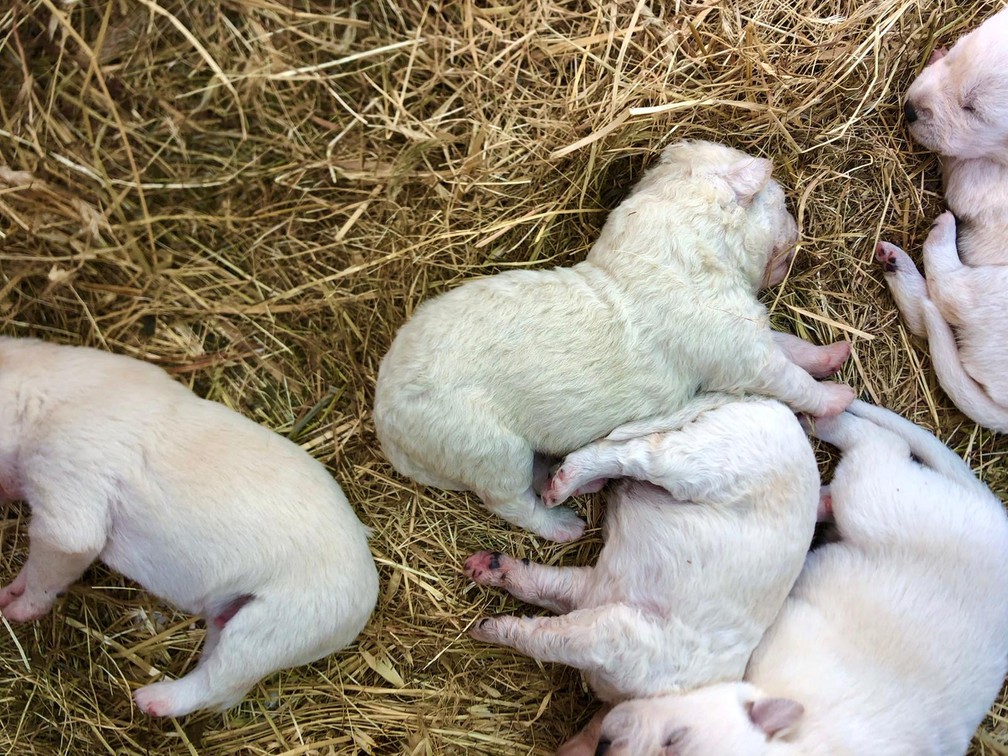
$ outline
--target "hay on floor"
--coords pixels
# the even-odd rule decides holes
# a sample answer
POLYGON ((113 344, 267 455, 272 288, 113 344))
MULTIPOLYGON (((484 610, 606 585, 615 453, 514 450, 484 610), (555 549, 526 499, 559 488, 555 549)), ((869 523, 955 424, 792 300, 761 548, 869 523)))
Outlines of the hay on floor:
MULTIPOLYGON (((936 45, 950 42, 996 9, 994 1, 956 5, 925 0, 683 0, 488 0, 484 2, 245 0, 199 3, 176 0, 14 0, 0 11, 0 331, 114 350, 160 364, 196 390, 288 435, 329 466, 374 534, 382 582, 379 608, 355 650, 267 679, 237 710, 176 721, 150 721, 131 707, 129 691, 158 674, 179 675, 191 665, 203 638, 200 627, 100 566, 90 570, 48 617, 32 625, 0 628, 0 749, 17 754, 462 754, 547 754, 590 715, 594 705, 576 673, 472 642, 465 631, 481 614, 518 609, 512 600, 466 583, 459 568, 468 553, 488 546, 555 563, 585 564, 597 550, 598 530, 582 543, 558 547, 505 526, 464 495, 424 489, 395 475, 377 449, 370 413, 375 371, 396 329, 420 302, 464 280, 509 268, 560 265, 581 259, 613 206, 663 145, 682 136, 719 140, 773 159, 802 228, 800 254, 786 283, 765 295, 777 326, 817 341, 851 338, 855 354, 842 373, 864 396, 938 430, 1004 498, 1006 441, 966 420, 938 389, 925 351, 902 327, 871 255, 877 238, 894 240, 915 254, 941 204, 937 159, 909 142, 901 123, 900 95, 936 45)), ((0 523, 0 577, 10 580, 26 555, 28 509, 11 506, 0 523)), ((1003 697, 977 736, 976 754, 1008 754, 1008 707, 1003 697)), ((588 518, 597 527, 602 511, 592 501, 588 518)))

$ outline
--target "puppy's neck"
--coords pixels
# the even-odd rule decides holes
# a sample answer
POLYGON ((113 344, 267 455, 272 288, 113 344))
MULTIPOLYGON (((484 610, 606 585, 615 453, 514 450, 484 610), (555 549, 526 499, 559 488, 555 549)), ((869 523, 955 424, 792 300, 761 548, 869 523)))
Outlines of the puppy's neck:
POLYGON ((959 254, 964 263, 971 265, 1008 265, 1008 164, 986 159, 972 159, 942 158, 942 169, 946 203, 957 219, 959 254))

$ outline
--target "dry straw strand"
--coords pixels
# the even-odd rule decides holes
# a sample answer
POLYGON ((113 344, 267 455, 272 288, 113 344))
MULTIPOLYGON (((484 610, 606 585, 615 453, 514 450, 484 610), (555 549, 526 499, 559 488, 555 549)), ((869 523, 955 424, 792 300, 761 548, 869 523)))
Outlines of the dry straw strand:
MULTIPOLYGON (((263 681, 236 710, 170 722, 148 720, 131 707, 130 692, 156 674, 181 675, 198 655, 203 628, 98 565, 42 621, 0 632, 0 750, 22 754, 547 754, 587 719, 595 705, 575 672, 470 641, 465 631, 484 613, 532 611, 460 577, 464 556, 488 546, 554 564, 587 564, 597 554, 602 504, 588 500, 589 538, 570 545, 547 544, 490 516, 471 496, 422 488, 395 475, 379 452, 370 415, 375 373, 395 331, 419 303, 465 280, 511 268, 569 264, 584 257, 606 216, 664 144, 687 137, 719 140, 773 160, 801 224, 800 252, 784 285, 764 295, 776 325, 818 342, 850 338, 855 354, 841 375, 862 393, 937 431, 1004 497, 1006 441, 964 419, 936 385, 925 348, 905 331, 871 256, 877 238, 893 240, 916 256, 932 219, 942 208, 937 160, 908 141, 900 119, 900 95, 935 46, 951 42, 1001 5, 992 0, 964 5, 935 0, 456 0, 224 0, 213 4, 174 0, 14 0, 0 10, 0 311, 4 333, 100 347, 154 361, 198 392, 289 436, 329 467, 368 526, 382 579, 378 610, 354 649, 263 681)), ((0 578, 10 580, 26 556, 28 508, 10 504, 0 522, 0 578)), ((1008 698, 1000 697, 973 744, 975 754, 1008 754, 1008 698)))

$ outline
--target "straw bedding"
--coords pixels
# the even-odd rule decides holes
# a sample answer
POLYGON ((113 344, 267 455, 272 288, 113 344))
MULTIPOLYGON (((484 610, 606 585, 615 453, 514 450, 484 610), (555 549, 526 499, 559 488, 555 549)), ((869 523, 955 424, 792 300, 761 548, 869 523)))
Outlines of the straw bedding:
MULTIPOLYGON (((151 721, 131 708, 130 691, 158 674, 183 674, 198 653, 203 629, 98 565, 44 619, 32 625, 0 628, 0 748, 15 754, 179 753, 184 754, 546 754, 582 723, 594 707, 576 673, 472 642, 465 631, 483 613, 520 610, 511 599, 469 585, 459 571, 470 552, 490 546, 553 563, 586 564, 598 550, 598 529, 582 542, 560 547, 508 528, 466 495, 423 489, 397 476, 380 455, 369 416, 375 373, 396 329, 420 302, 466 279, 509 268, 560 265, 581 259, 610 210, 663 145, 680 136, 715 139, 773 159, 800 223, 803 241, 788 281, 765 295, 777 326, 819 342, 849 337, 855 353, 841 375, 869 399, 895 409, 933 429, 963 455, 1002 498, 1008 493, 1007 441, 966 421, 936 386, 925 349, 903 329, 871 256, 876 238, 899 242, 915 255, 941 202, 937 160, 910 143, 901 124, 900 95, 935 45, 950 42, 996 9, 994 1, 959 5, 921 0, 682 0, 486 0, 323 3, 306 0, 224 0, 218 4, 163 0, 13 0, 0 11, 0 331, 110 349, 159 363, 195 390, 289 436, 329 466, 373 535, 383 583, 378 609, 355 649, 266 680, 235 710, 172 721, 151 721)), ((0 577, 9 581, 26 555, 28 508, 12 504, 0 522, 0 577)), ((1003 697, 977 735, 976 754, 1008 754, 1008 705, 1003 697)), ((587 513, 596 528, 603 512, 594 500, 587 513)))

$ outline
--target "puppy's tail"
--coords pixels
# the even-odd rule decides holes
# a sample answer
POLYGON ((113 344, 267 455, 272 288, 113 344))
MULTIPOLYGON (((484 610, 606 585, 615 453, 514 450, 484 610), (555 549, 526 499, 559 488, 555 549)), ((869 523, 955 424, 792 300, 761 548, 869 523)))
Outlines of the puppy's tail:
POLYGON ((995 402, 973 378, 963 368, 954 335, 951 328, 930 300, 924 299, 920 303, 927 333, 932 364, 941 386, 960 410, 978 424, 1002 433, 1008 433, 1008 410, 995 402))
POLYGON ((988 496, 992 495, 986 485, 979 480, 968 465, 954 452, 928 431, 897 414, 887 409, 856 400, 848 407, 847 412, 892 432, 907 442, 914 456, 927 466, 966 486, 982 492, 988 496))
POLYGON ((624 441, 652 434, 665 433, 679 430, 705 413, 734 402, 745 401, 747 397, 712 392, 695 395, 685 406, 673 414, 636 421, 619 426, 604 438, 609 441, 624 441))

